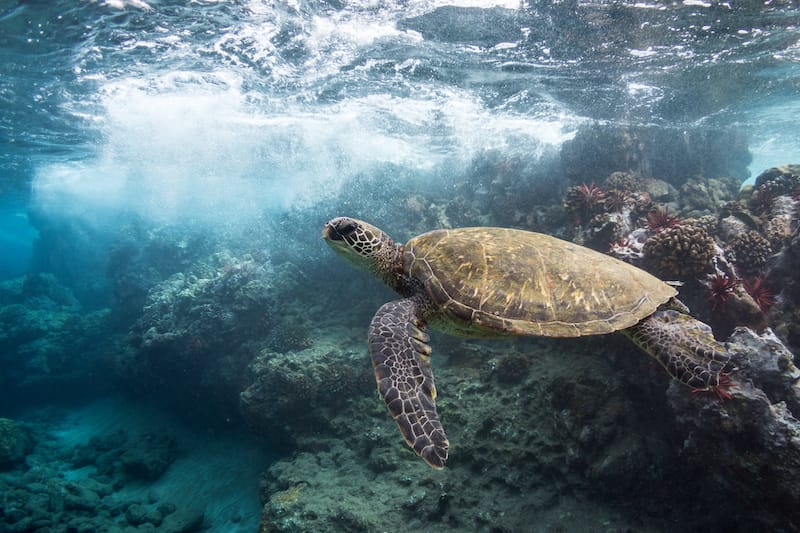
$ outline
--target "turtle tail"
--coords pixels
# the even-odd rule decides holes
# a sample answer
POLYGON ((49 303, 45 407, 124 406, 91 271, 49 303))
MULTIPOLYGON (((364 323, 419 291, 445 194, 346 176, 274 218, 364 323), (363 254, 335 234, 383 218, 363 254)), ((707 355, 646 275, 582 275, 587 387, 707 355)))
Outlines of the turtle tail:
POLYGON ((733 370, 730 355, 721 343, 715 340, 710 327, 688 315, 672 309, 657 311, 634 326, 621 331, 639 347, 654 358, 673 378, 697 391, 711 391, 722 397, 726 396, 727 374, 733 370))

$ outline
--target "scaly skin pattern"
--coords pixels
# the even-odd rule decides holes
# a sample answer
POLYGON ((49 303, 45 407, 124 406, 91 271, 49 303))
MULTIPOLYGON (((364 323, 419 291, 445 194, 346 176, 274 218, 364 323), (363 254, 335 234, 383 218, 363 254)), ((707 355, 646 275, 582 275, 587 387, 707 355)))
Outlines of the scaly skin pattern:
POLYGON ((663 366, 672 377, 697 391, 710 391, 723 395, 726 381, 724 377, 730 363, 730 356, 721 344, 714 339, 710 327, 688 315, 672 309, 658 311, 632 327, 621 331, 626 336, 663 366))
POLYGON ((412 298, 387 302, 378 311, 371 322, 369 330, 369 348, 379 392, 408 445, 433 468, 442 468, 447 458, 449 444, 439 419, 435 404, 436 392, 429 359, 430 349, 424 323, 418 318, 420 303, 412 298))

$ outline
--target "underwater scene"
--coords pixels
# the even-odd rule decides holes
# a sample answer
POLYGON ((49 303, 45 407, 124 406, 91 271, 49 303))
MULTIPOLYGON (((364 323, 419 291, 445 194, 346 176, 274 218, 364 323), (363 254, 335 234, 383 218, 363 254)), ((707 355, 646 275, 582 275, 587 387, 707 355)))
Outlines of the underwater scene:
POLYGON ((0 532, 691 532, 800 532, 800 6, 793 0, 1 0, 0 5, 0 532))

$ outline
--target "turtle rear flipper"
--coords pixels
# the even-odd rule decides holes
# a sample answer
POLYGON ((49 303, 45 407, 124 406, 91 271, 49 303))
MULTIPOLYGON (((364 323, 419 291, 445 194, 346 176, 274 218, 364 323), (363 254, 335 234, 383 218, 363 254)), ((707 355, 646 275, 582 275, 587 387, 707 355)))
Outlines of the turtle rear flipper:
POLYGON ((425 325, 418 313, 419 307, 414 299, 409 298, 386 303, 377 312, 371 322, 369 332, 369 347, 379 392, 408 444, 433 468, 442 468, 447 458, 449 444, 439 419, 435 404, 436 392, 429 360, 430 348, 427 343, 430 337, 424 332, 425 325))
POLYGON ((621 331, 638 346, 658 361, 672 377, 698 391, 718 391, 724 384, 723 376, 731 370, 731 357, 722 344, 715 340, 710 327, 686 314, 672 309, 666 309, 657 311, 634 326, 621 331))

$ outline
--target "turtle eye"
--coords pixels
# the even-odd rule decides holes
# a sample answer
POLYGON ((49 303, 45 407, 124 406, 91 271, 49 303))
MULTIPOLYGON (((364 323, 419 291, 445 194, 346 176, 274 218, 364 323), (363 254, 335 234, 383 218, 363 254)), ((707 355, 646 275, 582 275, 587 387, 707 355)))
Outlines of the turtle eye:
POLYGON ((351 220, 343 220, 330 225, 331 230, 330 235, 331 240, 343 240, 350 235, 356 230, 356 224, 351 220))
POLYGON ((348 220, 340 223, 336 228, 341 237, 346 237, 352 234, 356 229, 356 224, 352 220, 348 220))

